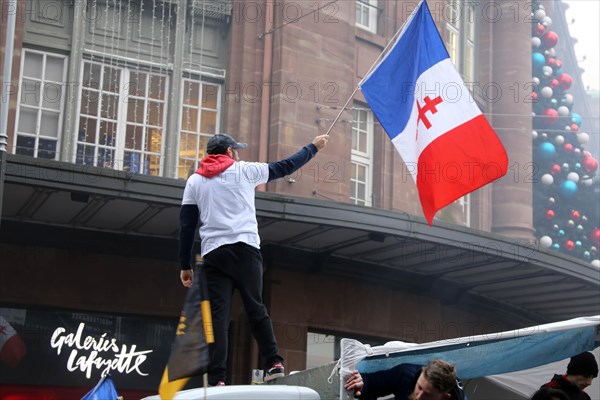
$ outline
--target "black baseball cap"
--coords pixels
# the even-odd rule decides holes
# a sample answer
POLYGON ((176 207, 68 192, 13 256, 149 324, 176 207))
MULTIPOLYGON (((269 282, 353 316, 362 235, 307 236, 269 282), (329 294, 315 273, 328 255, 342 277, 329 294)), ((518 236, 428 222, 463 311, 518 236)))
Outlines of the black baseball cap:
POLYGON ((240 143, 235 140, 229 135, 224 133, 214 135, 212 138, 210 138, 207 144, 207 154, 224 154, 229 147, 236 149, 242 149, 248 146, 246 143, 240 143))

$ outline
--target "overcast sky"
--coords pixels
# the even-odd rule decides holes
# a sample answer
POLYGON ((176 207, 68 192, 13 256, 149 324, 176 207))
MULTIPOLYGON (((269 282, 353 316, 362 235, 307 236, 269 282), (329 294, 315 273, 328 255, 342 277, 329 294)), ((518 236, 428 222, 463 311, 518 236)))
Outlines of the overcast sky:
POLYGON ((566 18, 569 23, 569 29, 572 37, 576 38, 578 42, 575 46, 576 55, 579 61, 579 66, 585 69, 585 73, 581 76, 585 85, 591 89, 600 90, 600 0, 564 0, 570 6, 567 12, 566 18), (570 23, 572 19, 576 19, 574 23, 570 23), (585 61, 582 61, 585 55, 585 61))

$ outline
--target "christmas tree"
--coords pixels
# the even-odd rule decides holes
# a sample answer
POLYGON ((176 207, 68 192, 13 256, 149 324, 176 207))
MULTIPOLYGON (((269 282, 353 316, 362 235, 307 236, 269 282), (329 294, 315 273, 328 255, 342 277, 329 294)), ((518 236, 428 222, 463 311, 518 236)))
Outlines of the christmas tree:
POLYGON ((552 22, 542 5, 534 4, 532 19, 532 62, 534 90, 532 94, 533 108, 533 159, 536 170, 533 204, 536 235, 541 247, 547 248, 579 258, 599 267, 600 230, 598 226, 598 217, 595 211, 600 201, 592 189, 593 179, 598 169, 598 162, 585 148, 590 136, 582 130, 582 117, 572 111, 573 104, 576 100, 568 91, 572 83, 572 77, 563 71, 562 63, 555 51, 559 38, 550 28, 552 22))

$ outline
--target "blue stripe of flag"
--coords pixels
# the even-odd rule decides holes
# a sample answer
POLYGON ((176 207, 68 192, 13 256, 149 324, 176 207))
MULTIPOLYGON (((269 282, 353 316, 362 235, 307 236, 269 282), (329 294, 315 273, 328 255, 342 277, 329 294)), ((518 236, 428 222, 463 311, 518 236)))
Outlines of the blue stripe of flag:
MULTIPOLYGON (((371 109, 375 114, 389 136, 393 139, 404 130, 409 119, 414 103, 415 84, 421 74, 439 62, 450 57, 438 32, 426 2, 422 1, 411 21, 397 40, 393 47, 383 60, 361 85, 361 89, 371 109)), ((433 91, 433 87, 428 89, 433 91)))

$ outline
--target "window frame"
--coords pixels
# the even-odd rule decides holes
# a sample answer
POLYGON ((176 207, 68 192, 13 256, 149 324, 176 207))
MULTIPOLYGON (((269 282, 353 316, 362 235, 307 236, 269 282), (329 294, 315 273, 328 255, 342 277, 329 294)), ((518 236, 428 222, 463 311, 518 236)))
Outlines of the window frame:
MULTIPOLYGON (((447 4, 450 8, 450 13, 443 13, 447 17, 446 26, 446 39, 445 44, 451 60, 467 85, 475 81, 475 39, 477 32, 477 28, 474 9, 474 4, 464 0, 449 0, 447 4)), ((471 223, 471 196, 468 194, 455 201, 463 212, 463 221, 464 225, 470 227, 471 223)))
POLYGON ((96 119, 96 137, 94 143, 87 143, 79 139, 79 129, 73 136, 73 147, 72 162, 76 164, 87 165, 86 161, 85 146, 93 146, 94 150, 92 166, 107 168, 152 176, 163 176, 166 140, 170 77, 169 72, 131 66, 124 63, 113 63, 95 59, 82 59, 81 70, 85 72, 86 64, 100 66, 102 77, 98 87, 85 86, 84 77, 82 72, 78 94, 77 111, 76 117, 79 125, 82 118, 96 119), (161 144, 158 152, 147 150, 146 141, 150 140, 149 131, 157 126, 151 124, 149 120, 149 105, 154 102, 160 104, 162 109, 161 132, 161 144), (96 93, 98 98, 96 114, 82 113, 83 91, 92 89, 96 93), (127 137, 127 130, 129 126, 142 127, 142 141, 141 150, 126 147, 127 137), (116 125, 114 145, 108 146, 99 143, 99 138, 102 133, 100 127, 103 121, 116 125), (105 94, 116 95, 116 101, 119 107, 115 118, 103 117, 103 99, 105 94), (113 92, 105 90, 104 85, 105 67, 119 71, 119 81, 117 91, 113 92), (145 95, 130 94, 132 77, 136 73, 146 74, 145 95), (142 122, 128 120, 131 100, 143 100, 143 109, 142 122), (150 76, 160 77, 163 87, 162 98, 158 99, 150 97, 150 76), (112 165, 98 165, 100 160, 99 149, 113 150, 112 165), (158 168, 155 174, 150 173, 149 157, 159 157, 158 168), (135 170, 130 170, 135 161, 129 160, 126 164, 125 159, 127 154, 140 154, 135 170), (78 148, 80 145, 84 146, 84 151, 80 156, 78 148))
POLYGON ((444 13, 446 20, 446 31, 445 44, 448 52, 453 63, 465 82, 473 82, 475 78, 475 56, 476 52, 475 39, 477 32, 477 26, 475 16, 474 4, 464 0, 449 0, 446 7, 450 7, 450 11, 444 13), (454 36, 456 43, 451 43, 454 36))
POLYGON ((373 147, 374 129, 374 117, 373 113, 370 109, 363 107, 353 107, 352 134, 351 162, 350 185, 350 201, 354 204, 359 204, 370 207, 372 204, 373 147), (360 133, 365 135, 365 150, 355 148, 355 136, 357 142, 360 143, 360 133), (358 180, 357 168, 365 167, 365 181, 363 182, 358 180), (358 198, 358 184, 364 185, 365 189, 365 199, 358 198), (361 129, 360 125, 364 122, 366 129, 361 129), (363 112, 366 119, 360 118, 363 112))
POLYGON ((458 205, 461 209, 463 216, 463 222, 464 226, 470 227, 471 225, 471 193, 468 193, 457 200, 458 205))
POLYGON ((40 157, 40 158, 58 160, 62 138, 64 131, 65 98, 66 94, 66 83, 68 71, 68 56, 58 53, 27 48, 23 48, 23 55, 21 59, 18 94, 13 135, 13 145, 14 153, 18 155, 18 142, 19 136, 35 138, 32 158, 39 158, 40 149, 39 148, 40 139, 52 140, 56 140, 56 144, 53 158, 40 157), (37 106, 22 104, 21 98, 24 86, 23 81, 25 79, 39 81, 40 85, 39 100, 37 106), (43 106, 44 88, 47 83, 61 85, 60 102, 58 109, 51 109, 43 106), (58 114, 58 124, 56 137, 52 137, 40 134, 42 114, 46 111, 58 114), (40 78, 34 77, 25 77, 25 71, 26 59, 28 54, 37 54, 42 56, 42 75, 40 78), (20 119, 23 109, 37 109, 37 118, 35 124, 35 133, 19 132, 20 119), (51 81, 46 79, 46 68, 48 56, 62 60, 62 82, 51 81))
POLYGON ((179 179, 186 179, 190 173, 197 169, 200 161, 204 156, 205 146, 203 143, 207 141, 216 134, 221 132, 220 127, 221 123, 222 107, 221 101, 223 88, 221 83, 206 79, 202 74, 188 74, 188 76, 184 76, 181 81, 181 90, 178 123, 179 128, 177 140, 176 163, 176 177, 179 179), (186 82, 190 82, 194 84, 199 84, 200 89, 198 93, 198 105, 194 108, 197 112, 198 117, 196 123, 196 127, 195 131, 185 130, 183 122, 185 108, 192 108, 185 104, 186 88, 186 82), (192 134, 196 135, 196 143, 195 147, 196 151, 195 158, 181 156, 182 134, 192 134), (213 134, 201 132, 202 122, 202 111, 215 112, 216 123, 215 130, 213 134), (203 89, 205 85, 209 85, 217 88, 216 99, 216 108, 204 107, 202 103, 203 89), (192 168, 185 168, 187 164, 192 168))
POLYGON ((356 8, 355 25, 360 28, 373 33, 377 34, 378 22, 378 13, 379 9, 377 6, 377 0, 356 0, 356 8), (368 21, 363 21, 362 16, 360 19, 359 17, 366 9, 368 13, 368 21), (366 22, 367 24, 363 23, 366 22))

